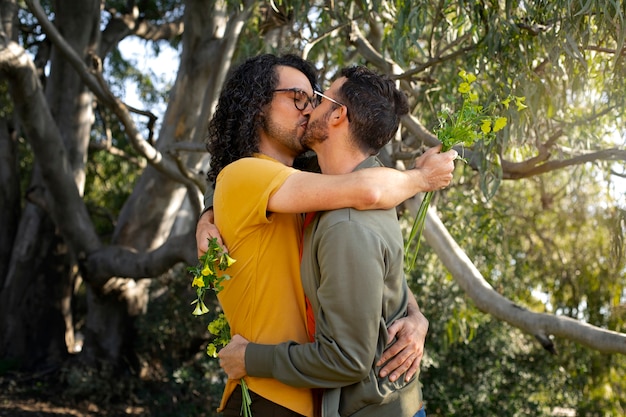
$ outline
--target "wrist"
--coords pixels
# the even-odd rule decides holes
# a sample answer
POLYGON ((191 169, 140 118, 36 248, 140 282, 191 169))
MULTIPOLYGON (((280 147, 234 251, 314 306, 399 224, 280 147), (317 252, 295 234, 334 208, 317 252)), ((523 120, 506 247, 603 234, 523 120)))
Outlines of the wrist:
POLYGON ((250 376, 269 378, 273 377, 272 370, 273 372, 274 358, 274 345, 265 345, 253 343, 246 344, 245 353, 245 363, 246 373, 250 376))
POLYGON ((425 191, 426 187, 423 171, 421 168, 414 168, 408 171, 404 171, 408 173, 411 185, 413 192, 413 196, 421 192, 425 191))

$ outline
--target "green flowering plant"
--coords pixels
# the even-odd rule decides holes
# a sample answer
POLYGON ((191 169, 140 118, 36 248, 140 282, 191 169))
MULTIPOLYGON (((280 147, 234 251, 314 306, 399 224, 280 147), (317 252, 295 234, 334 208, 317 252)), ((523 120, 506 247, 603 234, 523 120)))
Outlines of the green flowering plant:
MULTIPOLYGON (((209 312, 204 300, 207 291, 213 291, 217 293, 223 289, 223 282, 232 278, 224 272, 236 261, 227 254, 217 242, 217 238, 210 238, 208 241, 208 250, 199 258, 199 262, 196 266, 188 267, 188 271, 193 275, 192 287, 196 288, 196 298, 191 304, 196 305, 192 315, 199 316, 209 312)), ((212 342, 208 344, 206 352, 210 357, 217 358, 218 347, 223 347, 227 345, 231 338, 230 327, 223 313, 221 313, 215 319, 208 324, 207 328, 210 333, 215 336, 212 342)), ((245 417, 251 417, 251 399, 247 385, 243 378, 240 381, 243 396, 241 414, 245 417)))
POLYGON ((197 304, 192 314, 197 316, 205 314, 209 312, 204 301, 204 298, 207 291, 214 291, 217 293, 223 289, 223 281, 230 279, 230 276, 224 273, 235 261, 226 253, 225 253, 217 242, 217 238, 208 239, 208 250, 199 259, 199 263, 195 266, 189 267, 188 270, 193 276, 192 287, 196 287, 196 292, 197 298, 191 304, 197 304))
MULTIPOLYGON (((445 110, 439 113, 438 117, 439 125, 434 131, 438 139, 442 144, 441 152, 445 152, 458 145, 465 147, 470 147, 479 141, 488 144, 495 139, 496 133, 504 128, 507 124, 507 118, 496 113, 500 105, 507 110, 513 100, 516 105, 518 112, 528 107, 524 104, 525 97, 510 95, 499 103, 493 102, 486 106, 478 105, 478 94, 472 90, 472 85, 477 79, 475 75, 462 70, 458 74, 461 79, 458 90, 462 97, 461 108, 455 113, 449 110, 445 110)), ((413 269, 419 249, 427 211, 433 196, 434 191, 425 192, 424 198, 420 206, 408 238, 405 244, 405 263, 408 271, 413 269), (411 255, 410 249, 411 244, 416 238, 416 247, 411 255)))

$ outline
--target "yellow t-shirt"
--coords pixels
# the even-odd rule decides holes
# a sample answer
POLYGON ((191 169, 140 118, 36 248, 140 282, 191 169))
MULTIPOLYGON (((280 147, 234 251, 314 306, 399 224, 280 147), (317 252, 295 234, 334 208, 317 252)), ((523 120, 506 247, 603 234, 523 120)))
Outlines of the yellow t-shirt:
MULTIPOLYGON (((269 198, 295 170, 265 155, 257 154, 253 157, 241 159, 226 166, 217 177, 214 198, 214 210, 215 222, 231 255, 236 261, 228 270, 231 279, 224 282, 224 289, 217 294, 233 334, 238 334, 253 342, 265 344, 275 344, 291 340, 300 343, 307 343, 305 298, 300 278, 299 248, 302 234, 302 217, 298 214, 268 213, 267 208, 269 198)), ((312 416, 313 404, 311 390, 292 387, 273 379, 246 376, 245 380, 250 390, 269 400, 306 416, 312 416)), ((236 380, 228 380, 220 408, 222 408, 238 384, 236 380)))

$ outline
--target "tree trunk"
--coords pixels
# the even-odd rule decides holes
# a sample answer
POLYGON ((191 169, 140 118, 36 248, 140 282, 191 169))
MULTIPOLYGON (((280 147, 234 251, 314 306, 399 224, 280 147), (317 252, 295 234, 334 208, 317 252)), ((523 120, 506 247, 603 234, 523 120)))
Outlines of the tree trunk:
MULTIPOLYGON (((73 346, 73 326, 71 312, 71 298, 77 271, 75 256, 62 239, 44 208, 55 202, 47 201, 44 183, 36 168, 31 185, 31 198, 40 208, 29 202, 21 219, 14 251, 2 296, 0 333, 3 341, 0 351, 7 357, 13 358, 25 369, 59 365, 68 354, 67 342, 73 346), (36 300, 37 309, 33 310, 31 300, 36 300)), ((53 49, 50 64, 50 79, 47 83, 46 97, 64 144, 79 192, 84 189, 86 152, 93 120, 92 97, 76 73, 57 51, 53 49)), ((55 23, 65 38, 81 56, 88 56, 88 52, 97 46, 100 20, 100 2, 96 0, 77 2, 65 0, 55 2, 56 19, 55 23)))
MULTIPOLYGON (((0 230, 0 294, 4 285, 6 275, 8 271, 9 262, 17 229, 17 225, 20 217, 20 189, 18 169, 17 146, 17 139, 15 129, 7 118, 0 118, 0 219, 3 219, 3 226, 0 230)), ((0 108, 6 108, 7 104, 2 99, 0 102, 0 108)))
POLYGON ((10 268, 4 288, 0 296, 0 308, 2 343, 0 351, 4 357, 15 361, 20 368, 25 369, 45 368, 58 365, 68 356, 64 337, 65 327, 61 303, 65 286, 59 284, 67 274, 67 251, 62 242, 55 233, 55 227, 43 210, 30 203, 24 211, 19 225, 18 236, 36 237, 36 239, 16 239, 10 268))
MULTIPOLYGON (((0 230, 0 295, 4 285, 9 266, 10 259, 20 215, 20 190, 17 141, 17 127, 11 111, 12 106, 6 93, 8 85, 8 80, 0 75, 0 111, 3 115, 0 119, 0 218, 4 221, 3 226, 0 230)), ((14 1, 0 2, 0 18, 2 22, 0 29, 0 35, 8 39, 16 39, 17 35, 13 30, 17 14, 17 6, 14 1)))
MULTIPOLYGON (((158 148, 163 151, 171 144, 181 141, 202 141, 206 135, 209 115, 215 102, 218 89, 228 68, 241 27, 237 18, 226 21, 214 17, 220 15, 204 0, 186 1, 184 22, 183 49, 176 81, 172 90, 157 144, 158 148), (215 35, 229 32, 229 36, 215 35), (218 61, 221 65, 211 65, 218 61)), ((137 365, 137 361, 132 350, 135 334, 134 323, 136 317, 147 310, 149 280, 136 280, 120 277, 109 280, 102 291, 93 288, 89 289, 88 308, 83 359, 92 365, 105 357, 114 367, 126 364, 137 365)), ((188 191, 180 184, 170 179, 156 169, 148 167, 141 176, 121 212, 113 238, 113 244, 131 248, 141 252, 159 247, 170 236, 176 217, 188 191)), ((182 158, 186 166, 199 166, 204 154, 193 154, 182 158)), ((189 216, 186 221, 190 223, 187 228, 195 226, 196 216, 189 216)), ((241 16, 246 17, 248 12, 247 8, 241 16)), ((188 245, 195 245, 195 241, 190 240, 188 245)))

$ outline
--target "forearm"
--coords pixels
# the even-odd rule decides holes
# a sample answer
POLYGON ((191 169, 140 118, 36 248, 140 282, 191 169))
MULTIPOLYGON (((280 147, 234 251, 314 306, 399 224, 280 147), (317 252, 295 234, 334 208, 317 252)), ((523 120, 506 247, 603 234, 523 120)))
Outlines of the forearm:
POLYGON ((271 195, 267 207, 269 211, 280 213, 300 213, 316 211, 324 211, 350 207, 360 210, 393 208, 418 193, 440 189, 450 184, 454 167, 453 161, 457 154, 452 150, 445 153, 437 153, 440 148, 431 148, 416 160, 416 168, 403 171, 385 167, 371 167, 346 174, 338 175, 315 174, 299 171, 292 173, 283 183, 278 190, 271 195))
POLYGON ((311 300, 315 309, 323 309, 324 315, 316 315, 316 342, 306 344, 284 343, 276 346, 248 345, 246 352, 246 371, 250 376, 272 377, 290 385, 306 387, 333 388, 359 382, 373 372, 371 365, 377 356, 379 334, 385 330, 385 322, 382 317, 381 302, 383 298, 384 284, 381 271, 385 262, 380 259, 380 249, 370 231, 356 227, 353 223, 345 222, 337 225, 325 232, 324 243, 318 245, 315 261, 305 255, 302 262, 319 261, 321 275, 319 284, 305 281, 305 287, 309 293, 312 285, 316 285, 315 298, 311 300), (337 263, 336 259, 355 259, 364 253, 372 254, 355 264, 346 262, 337 263))
POLYGON ((351 362, 344 352, 339 351, 336 346, 320 346, 317 342, 300 345, 293 342, 287 342, 277 345, 264 345, 253 343, 247 345, 245 355, 245 362, 246 374, 254 377, 273 378, 291 386, 309 388, 335 388, 356 383, 365 377, 361 369, 348 366, 351 362), (337 366, 343 363, 347 366, 337 366))
POLYGON ((342 294, 355 293, 354 289, 344 288, 331 296, 323 295, 325 316, 323 321, 318 319, 316 323, 316 342, 301 344, 290 342, 274 345, 248 344, 245 354, 246 373, 251 376, 275 378, 291 386, 314 388, 334 388, 352 384, 364 379, 370 372, 370 365, 375 357, 380 320, 375 317, 371 307, 378 301, 373 298, 360 297, 360 305, 342 294))
POLYGON ((402 171, 384 167, 377 167, 358 171, 354 173, 357 177, 352 178, 356 183, 353 188, 355 192, 354 198, 360 198, 359 205, 352 205, 359 210, 376 209, 387 209, 392 208, 419 193, 437 190, 446 187, 452 179, 452 173, 454 169, 454 159, 457 154, 453 150, 442 154, 436 153, 437 148, 433 148, 416 160, 416 168, 402 171))
POLYGON ((421 310, 413 293, 411 291, 408 299, 407 314, 408 318, 419 314, 421 315, 421 310))
POLYGON ((424 334, 424 338, 428 331, 429 326, 429 322, 427 318, 423 315, 415 297, 413 293, 409 292, 407 311, 407 317, 415 321, 418 327, 418 331, 424 334))
POLYGON ((391 209, 424 189, 425 185, 419 170, 401 171, 395 169, 382 167, 372 167, 347 174, 339 175, 330 175, 299 172, 292 174, 270 198, 268 202, 268 211, 283 213, 299 213, 315 211, 325 211, 349 207, 360 210, 381 209, 391 209))
POLYGON ((454 163, 457 153, 453 150, 439 154, 440 146, 428 150, 415 161, 415 168, 403 171, 380 167, 369 170, 364 170, 357 172, 364 177, 360 186, 366 189, 359 191, 365 196, 372 198, 368 205, 361 207, 354 206, 359 209, 371 209, 392 208, 418 193, 437 190, 448 186, 453 177, 454 163))
POLYGON ((370 372, 370 365, 375 358, 380 319, 376 318, 371 306, 381 302, 379 297, 360 297, 359 304, 346 294, 358 292, 345 286, 333 291, 321 288, 325 315, 323 321, 318 318, 316 325, 316 339, 314 343, 300 344, 290 342, 274 345, 248 344, 245 353, 245 363, 246 373, 251 376, 273 378, 291 386, 311 388, 335 388, 353 384, 364 379, 370 372))
POLYGON ((208 248, 208 240, 210 237, 210 232, 214 226, 214 217, 212 209, 208 209, 202 213, 197 223, 196 228, 196 237, 197 255, 199 259, 203 254, 207 252, 208 248))
POLYGON ((212 207, 208 207, 210 208, 205 209, 201 215, 198 221, 198 224, 205 223, 209 223, 214 224, 214 212, 212 207))
POLYGON ((224 245, 218 230, 214 223, 214 212, 212 208, 207 209, 209 210, 204 211, 200 217, 196 226, 196 239, 198 258, 200 258, 208 249, 208 240, 212 238, 216 238, 218 243, 226 253, 229 249, 224 245))
POLYGON ((418 193, 425 191, 427 186, 422 173, 420 169, 414 169, 406 171, 402 171, 390 168, 380 167, 356 171, 360 178, 355 178, 355 198, 360 195, 361 199, 354 208, 361 210, 380 209, 389 209, 395 207, 418 193))

